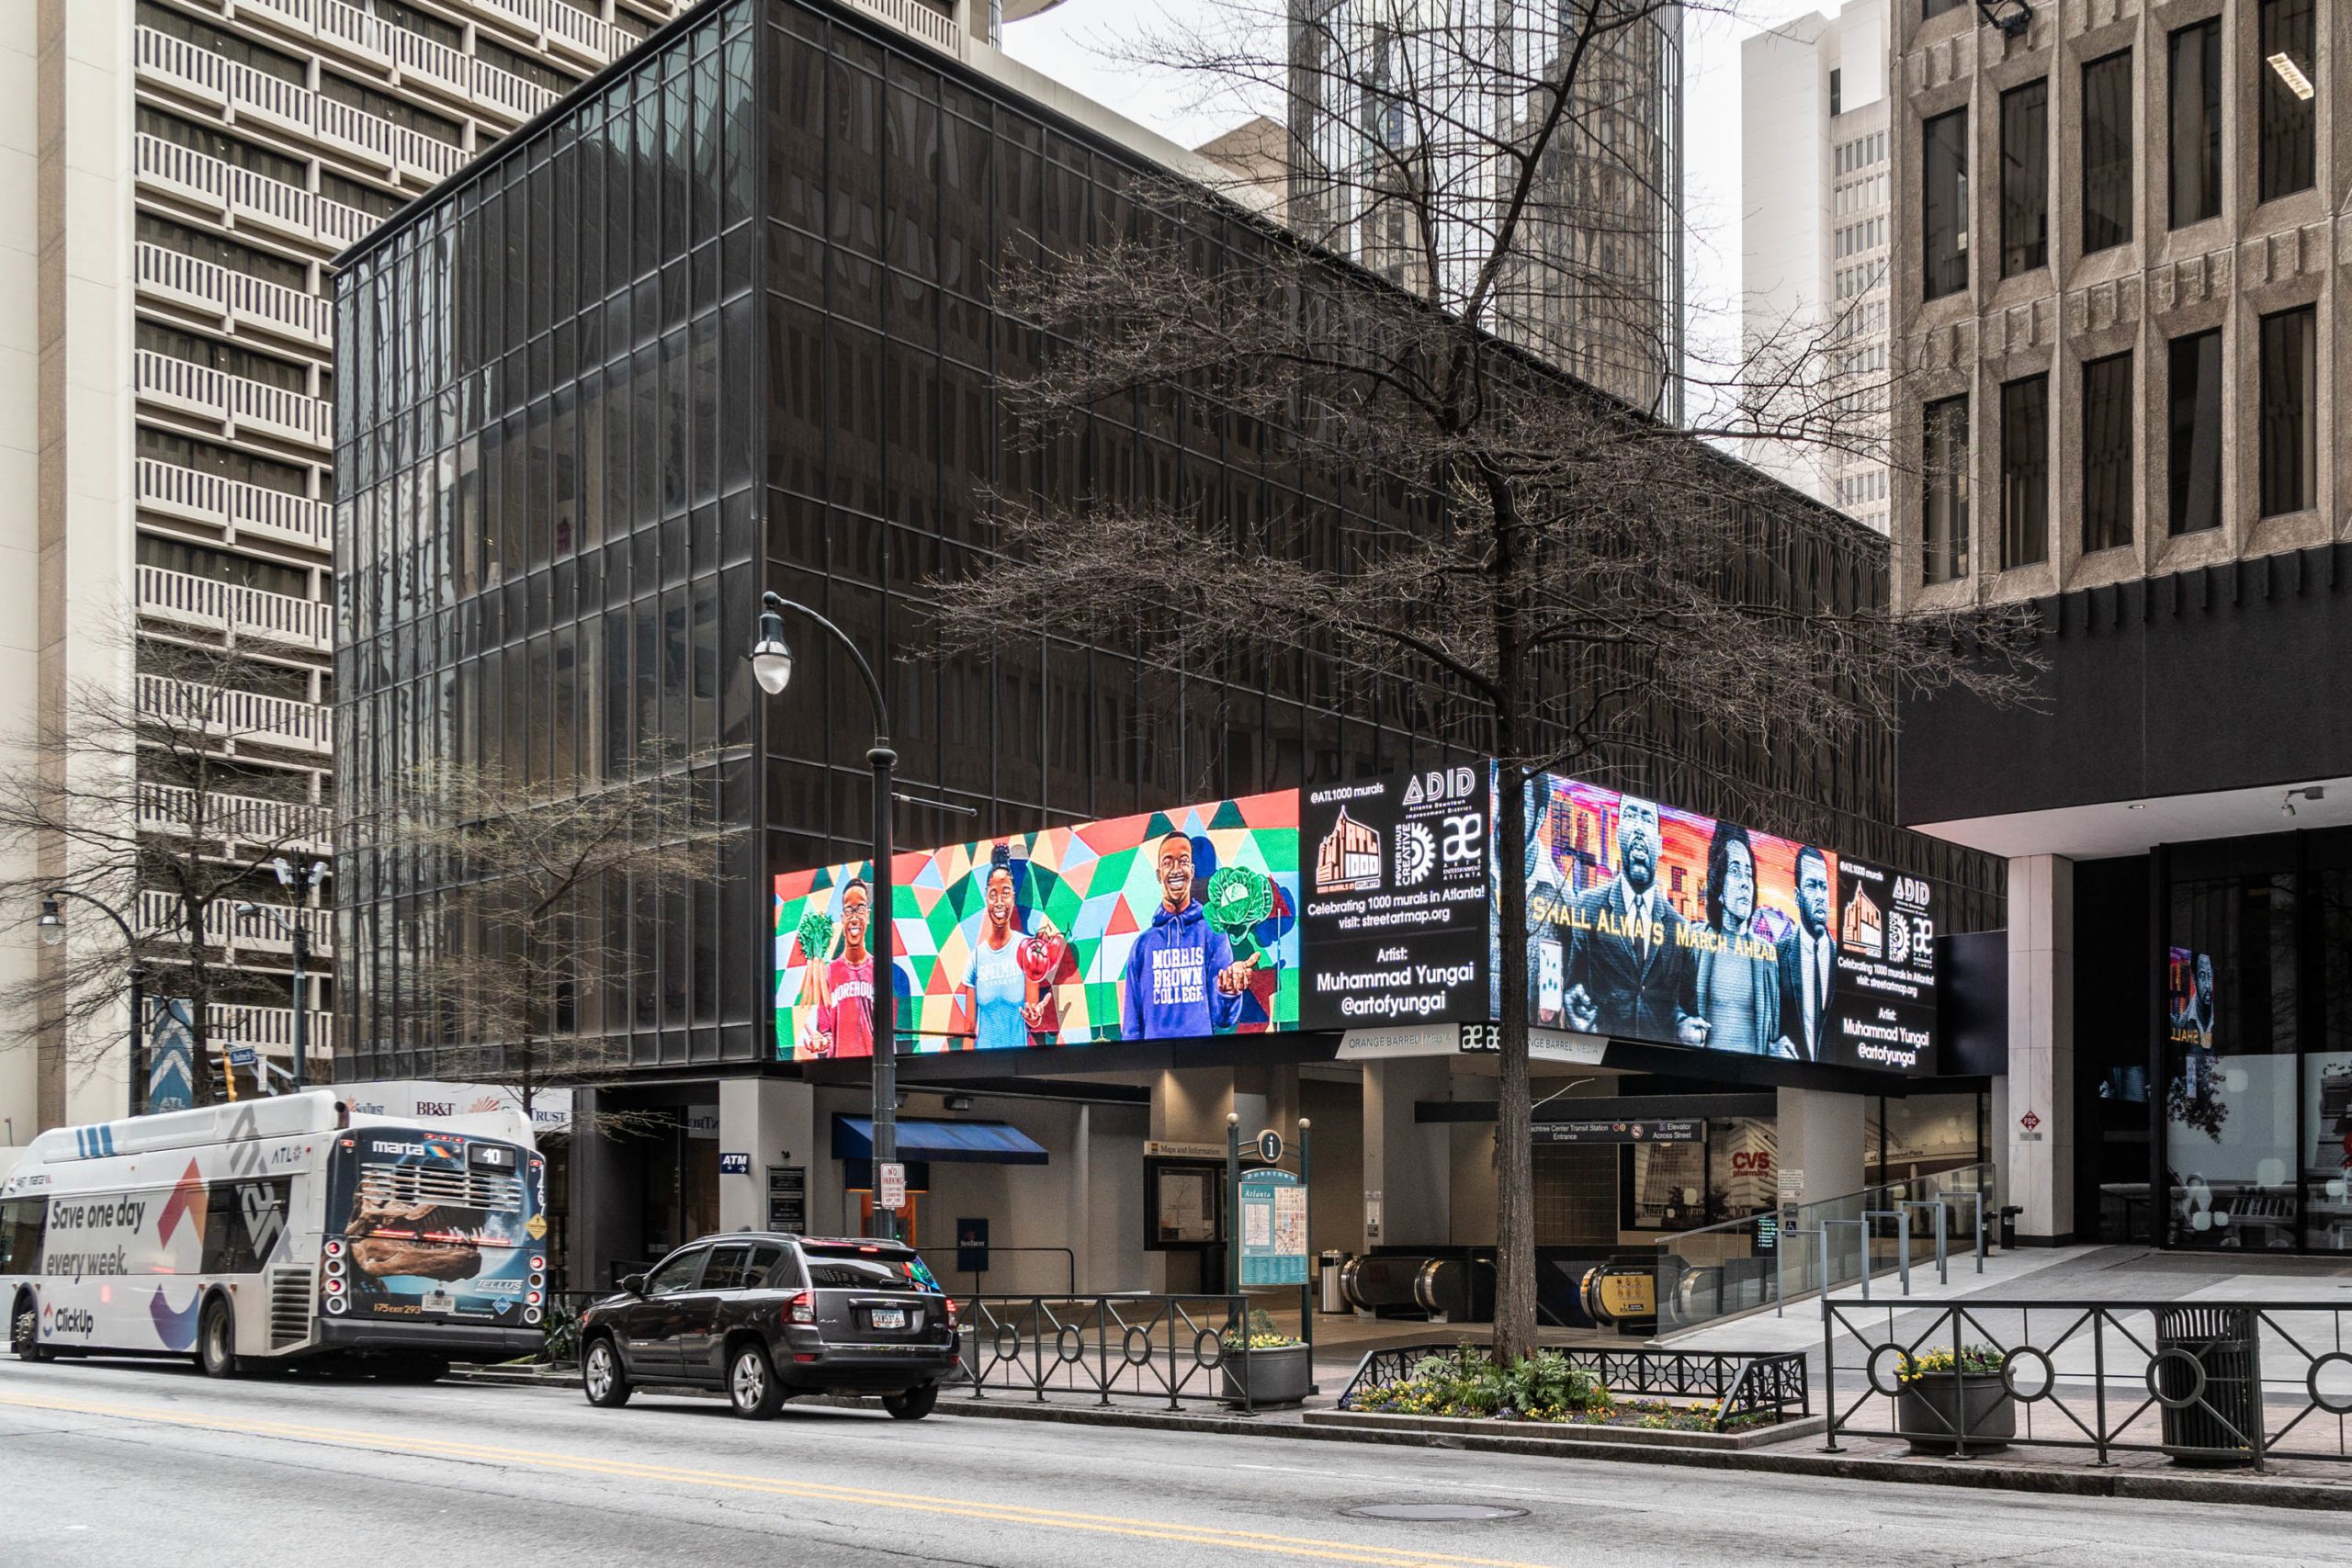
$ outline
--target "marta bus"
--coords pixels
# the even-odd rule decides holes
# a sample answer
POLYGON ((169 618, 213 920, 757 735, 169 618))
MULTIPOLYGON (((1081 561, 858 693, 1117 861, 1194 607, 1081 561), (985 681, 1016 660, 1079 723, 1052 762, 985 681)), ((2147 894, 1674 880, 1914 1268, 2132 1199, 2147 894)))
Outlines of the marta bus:
POLYGON ((41 1133, 0 1186, 0 1300, 9 1303, 10 1348, 26 1360, 85 1354, 191 1356, 209 1376, 297 1362, 394 1379, 435 1379, 456 1359, 503 1359, 537 1350, 547 1299, 545 1167, 519 1111, 496 1137, 352 1113, 333 1090, 315 1090, 41 1133))

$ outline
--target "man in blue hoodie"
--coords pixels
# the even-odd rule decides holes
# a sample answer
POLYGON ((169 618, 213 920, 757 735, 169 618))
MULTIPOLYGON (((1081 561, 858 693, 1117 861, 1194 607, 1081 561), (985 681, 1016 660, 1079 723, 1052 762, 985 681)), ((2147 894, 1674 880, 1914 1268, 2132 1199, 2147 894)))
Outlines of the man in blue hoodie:
POLYGON ((1139 934, 1129 953, 1122 976, 1122 1036, 1126 1039, 1193 1038, 1231 1028, 1238 1017, 1254 963, 1235 960, 1227 937, 1208 924, 1201 906, 1193 897, 1194 862, 1192 841, 1182 832, 1170 832, 1157 845, 1157 871, 1163 896, 1149 928, 1139 934))

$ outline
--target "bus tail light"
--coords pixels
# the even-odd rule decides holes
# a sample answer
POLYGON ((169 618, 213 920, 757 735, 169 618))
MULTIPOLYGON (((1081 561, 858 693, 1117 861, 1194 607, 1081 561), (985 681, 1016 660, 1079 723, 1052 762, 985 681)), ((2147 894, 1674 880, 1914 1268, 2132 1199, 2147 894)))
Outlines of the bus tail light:
POLYGON ((332 1298, 341 1295, 345 1288, 344 1281, 338 1278, 330 1277, 325 1282, 324 1289, 327 1295, 332 1298))
POLYGON ((339 1238, 330 1238, 324 1242, 322 1249, 328 1258, 340 1258, 345 1251, 345 1243, 339 1238))
POLYGON ((324 1266, 324 1271, 331 1280, 339 1278, 345 1273, 345 1264, 339 1258, 330 1257, 324 1266))
POLYGON ((529 1269, 535 1272, 543 1270, 546 1267, 546 1258, 544 1255, 533 1255, 529 1260, 529 1269))
POLYGON ((347 1301, 340 1296, 332 1296, 326 1303, 327 1309, 332 1314, 342 1314, 347 1311, 347 1301))
POLYGON ((537 1290, 532 1290, 527 1292, 526 1299, 527 1304, 535 1307, 540 1304, 544 1298, 542 1292, 537 1290))
POLYGON ((817 1321, 812 1299, 808 1292, 795 1293, 786 1303, 781 1317, 786 1325, 813 1325, 817 1321))
POLYGON ((540 1322, 542 1314, 539 1308, 530 1307, 525 1310, 523 1317, 526 1324, 535 1325, 540 1322))

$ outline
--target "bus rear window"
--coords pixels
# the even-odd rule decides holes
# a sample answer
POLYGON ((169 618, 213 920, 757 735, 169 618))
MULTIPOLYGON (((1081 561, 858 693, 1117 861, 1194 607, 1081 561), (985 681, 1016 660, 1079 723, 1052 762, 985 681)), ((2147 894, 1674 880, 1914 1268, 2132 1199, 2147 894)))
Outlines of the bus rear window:
POLYGON ((812 1287, 919 1292, 930 1290, 929 1276, 915 1255, 901 1248, 875 1249, 852 1246, 804 1246, 803 1250, 812 1287))

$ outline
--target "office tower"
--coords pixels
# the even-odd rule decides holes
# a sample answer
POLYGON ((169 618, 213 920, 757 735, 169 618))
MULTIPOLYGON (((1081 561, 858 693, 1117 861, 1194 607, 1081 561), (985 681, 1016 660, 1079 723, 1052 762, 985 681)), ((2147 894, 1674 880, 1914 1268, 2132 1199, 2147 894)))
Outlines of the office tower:
POLYGON ((1547 140, 1522 203, 1514 197, 1517 150, 1532 146, 1547 117, 1578 22, 1590 7, 1477 0, 1442 11, 1383 0, 1294 0, 1289 112, 1295 149, 1289 220, 1305 237, 1347 254, 1401 286, 1456 308, 1469 296, 1508 211, 1523 228, 1495 286, 1490 328, 1622 399, 1679 422, 1682 401, 1682 14, 1676 6, 1597 33, 1582 54, 1566 114, 1547 140), (1426 203, 1406 187, 1424 179, 1437 189, 1426 203), (1440 233, 1422 235, 1421 211, 1432 214, 1440 233))
MULTIPOLYGON (((247 649, 254 687, 214 704, 220 769, 254 790, 243 806, 232 784, 210 850, 231 862, 252 857, 254 840, 296 849, 300 864, 331 857, 332 537, 333 258, 383 220, 616 59, 673 12, 669 0, 97 0, 23 4, 0 7, 6 266, 0 273, 0 473, 15 611, 0 658, 0 721, 12 735, 68 717, 77 686, 134 693, 141 705, 185 703, 187 694, 141 671, 166 643, 247 649)), ((241 976, 209 1018, 213 1042, 286 1065, 294 1019, 288 931, 267 918, 219 918, 205 936, 241 976)), ((54 1122, 122 1113, 129 1091, 121 1055, 68 1065, 62 1028, 51 1021, 25 1047, 0 1053, 0 1104, 18 1142, 54 1122)), ((311 1047, 319 1077, 332 1050, 333 940, 322 886, 310 891, 311 1047)), ((0 984, 21 977, 38 962, 71 963, 74 942, 42 959, 27 909, 4 912, 21 935, 0 958, 0 984)), ((168 894, 149 886, 123 913, 142 934, 169 922, 168 894)), ((97 937, 104 918, 68 904, 68 926, 97 937)), ((287 897, 264 872, 252 896, 266 904, 287 897)), ((155 829, 167 831, 169 804, 157 793, 155 829)), ((48 874, 79 852, 55 844, 48 874)))
POLYGON ((1748 458, 1811 494, 1885 533, 1890 480, 1883 453, 1888 363, 1887 264, 1891 205, 1886 67, 1889 0, 1851 0, 1833 17, 1817 12, 1751 36, 1742 43, 1741 294, 1744 341, 1748 344, 1804 344, 1814 387, 1839 401, 1837 425, 1852 438, 1810 447, 1761 440, 1747 443, 1748 458))

